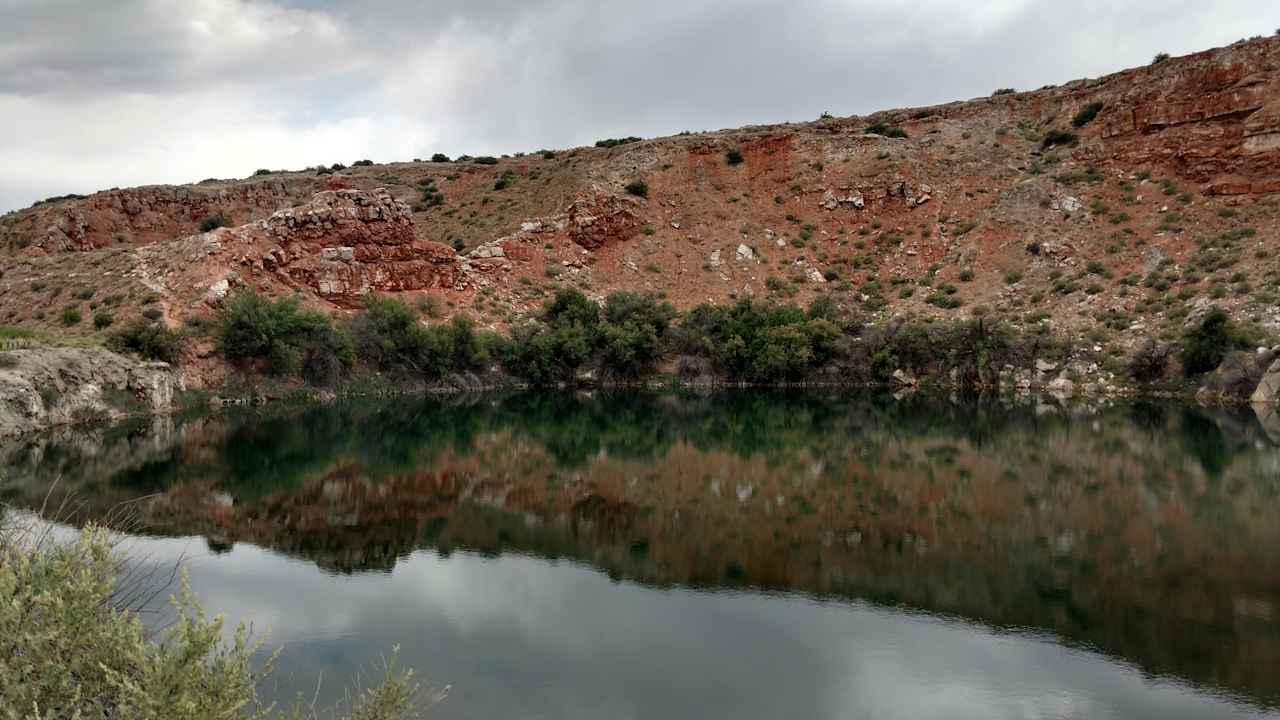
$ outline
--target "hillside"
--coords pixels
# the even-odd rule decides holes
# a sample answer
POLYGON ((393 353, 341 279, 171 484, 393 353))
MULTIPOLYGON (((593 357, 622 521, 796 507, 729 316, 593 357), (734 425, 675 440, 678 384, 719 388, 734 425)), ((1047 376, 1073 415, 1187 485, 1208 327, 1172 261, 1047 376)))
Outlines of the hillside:
POLYGON ((821 294, 872 322, 892 316, 999 316, 1021 327, 1044 325, 1120 356, 1148 337, 1173 338, 1197 312, 1215 303, 1275 334, 1280 323, 1280 37, 1260 38, 1094 79, 924 108, 615 143, 499 158, 369 164, 319 172, 266 172, 244 179, 108 190, 85 197, 54 199, 0 217, 0 324, 61 337, 101 337, 109 326, 142 315, 196 328, 236 286, 254 286, 274 296, 300 292, 306 305, 344 313, 359 307, 368 293, 396 294, 438 318, 466 312, 487 326, 504 327, 528 315, 563 285, 598 299, 615 290, 653 291, 681 308, 753 297, 805 304, 821 294))

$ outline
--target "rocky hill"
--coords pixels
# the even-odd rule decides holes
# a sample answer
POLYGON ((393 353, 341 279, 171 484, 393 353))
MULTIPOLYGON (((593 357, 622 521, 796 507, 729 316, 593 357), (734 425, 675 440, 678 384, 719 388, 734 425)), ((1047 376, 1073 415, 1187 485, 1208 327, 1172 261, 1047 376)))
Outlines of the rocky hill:
POLYGON ((101 335, 107 326, 138 315, 197 325, 235 287, 249 284, 273 295, 301 292, 306 304, 340 313, 359 306, 367 293, 396 293, 441 317, 463 312, 498 327, 523 318, 561 286, 575 286, 594 298, 618 289, 656 291, 681 308, 748 297, 803 303, 823 294, 872 321, 905 313, 952 317, 993 313, 1025 326, 1044 324, 1102 347, 1130 348, 1147 336, 1171 338, 1200 310, 1214 303, 1275 332, 1280 324, 1280 38, 1260 38, 1094 79, 943 105, 643 140, 627 138, 585 147, 520 155, 260 173, 247 179, 108 190, 85 197, 55 198, 0 218, 0 324, 60 335, 101 335))

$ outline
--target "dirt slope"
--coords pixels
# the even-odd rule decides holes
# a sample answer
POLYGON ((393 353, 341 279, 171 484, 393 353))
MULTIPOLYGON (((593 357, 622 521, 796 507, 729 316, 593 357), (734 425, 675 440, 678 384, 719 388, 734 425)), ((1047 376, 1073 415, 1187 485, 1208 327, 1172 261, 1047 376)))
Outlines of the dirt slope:
POLYGON ((423 302, 437 317, 466 310, 491 325, 515 321, 565 283, 598 297, 619 289, 661 292, 680 307, 751 296, 803 302, 825 293, 873 318, 904 312, 945 315, 996 313, 1022 323, 1050 322, 1106 345, 1128 345, 1147 335, 1173 334, 1198 309, 1214 302, 1277 330, 1280 322, 1280 38, 1264 38, 1065 85, 932 107, 664 138, 503 158, 495 164, 410 162, 352 167, 330 173, 276 172, 245 179, 114 190, 42 203, 0 218, 0 323, 74 334, 102 333, 88 318, 108 310, 114 321, 157 309, 172 323, 208 314, 227 290, 245 283, 276 293, 301 291, 309 304, 341 311, 356 307, 367 292, 392 292, 423 302), (86 310, 83 321, 66 325, 61 317, 67 304, 86 310), (219 216, 232 227, 201 234, 201 224, 219 216), (636 179, 648 185, 643 198, 625 190, 636 179))

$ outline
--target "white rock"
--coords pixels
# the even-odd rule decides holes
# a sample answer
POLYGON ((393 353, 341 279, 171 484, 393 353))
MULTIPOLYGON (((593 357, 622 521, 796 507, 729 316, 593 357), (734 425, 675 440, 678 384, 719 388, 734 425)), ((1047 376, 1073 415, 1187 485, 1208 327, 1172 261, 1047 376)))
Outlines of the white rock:
POLYGON ((746 262, 754 259, 754 253, 751 248, 744 244, 738 244, 736 252, 736 257, 739 262, 746 262))
POLYGON ((225 277, 210 285, 204 296, 204 301, 210 305, 217 305, 225 298, 229 291, 230 285, 229 281, 225 277))
POLYGON ((1049 383, 1046 389, 1050 394, 1061 397, 1067 397, 1074 394, 1074 383, 1070 380, 1064 377, 1058 377, 1049 383))

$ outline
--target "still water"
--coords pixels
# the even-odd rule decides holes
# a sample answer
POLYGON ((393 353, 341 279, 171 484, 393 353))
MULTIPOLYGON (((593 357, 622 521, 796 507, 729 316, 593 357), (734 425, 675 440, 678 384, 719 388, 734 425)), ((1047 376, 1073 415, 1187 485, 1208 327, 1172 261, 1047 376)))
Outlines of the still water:
POLYGON ((752 392, 703 396, 530 394, 291 407, 55 433, 0 444, 0 501, 75 522, 128 512, 136 527, 128 548, 160 567, 182 559, 206 608, 252 623, 283 651, 270 695, 289 700, 299 691, 333 700, 347 679, 399 644, 402 661, 449 696, 429 712, 431 718, 1280 718, 1280 430, 1273 417, 1152 402, 1079 406, 752 392))

